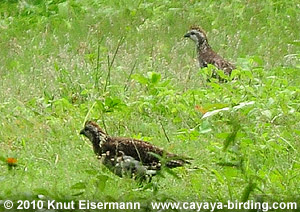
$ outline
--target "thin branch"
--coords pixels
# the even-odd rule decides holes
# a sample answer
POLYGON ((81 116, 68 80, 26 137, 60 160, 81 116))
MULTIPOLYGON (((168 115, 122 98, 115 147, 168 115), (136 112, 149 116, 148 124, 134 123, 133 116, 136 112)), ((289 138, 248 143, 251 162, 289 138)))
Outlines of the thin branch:
POLYGON ((160 124, 162 128, 164 134, 168 142, 169 144, 170 142, 170 140, 168 136, 162 123, 161 122, 160 120, 160 124))
POLYGON ((104 129, 107 134, 109 134, 107 130, 107 128, 105 122, 104 113, 102 116, 102 122, 104 129))
POLYGON ((100 62, 99 63, 100 59, 100 45, 102 42, 104 38, 102 35, 102 38, 99 40, 98 38, 97 49, 97 61, 96 68, 95 81, 95 85, 93 85, 99 89, 98 83, 99 83, 100 74, 99 70, 100 62))
POLYGON ((109 55, 107 55, 107 59, 108 73, 105 81, 104 92, 106 92, 107 85, 110 83, 110 69, 111 71, 110 64, 110 59, 109 55))
POLYGON ((107 77, 105 82, 104 91, 105 92, 107 88, 107 87, 110 83, 111 68, 114 63, 115 59, 121 45, 125 39, 125 36, 122 36, 119 41, 115 51, 112 59, 110 63, 109 54, 108 57, 108 72, 107 77))
POLYGON ((126 92, 129 86, 130 80, 131 77, 136 66, 137 62, 137 60, 135 60, 134 64, 131 69, 129 76, 128 75, 127 81, 124 87, 124 91, 126 92))
POLYGON ((90 114, 92 110, 96 104, 98 102, 95 101, 91 107, 86 115, 84 121, 83 126, 83 128, 85 124, 88 118, 88 117, 90 114))
POLYGON ((111 62, 110 67, 111 68, 113 64, 115 59, 120 47, 125 39, 125 36, 122 36, 119 41, 117 47, 115 51, 111 62))

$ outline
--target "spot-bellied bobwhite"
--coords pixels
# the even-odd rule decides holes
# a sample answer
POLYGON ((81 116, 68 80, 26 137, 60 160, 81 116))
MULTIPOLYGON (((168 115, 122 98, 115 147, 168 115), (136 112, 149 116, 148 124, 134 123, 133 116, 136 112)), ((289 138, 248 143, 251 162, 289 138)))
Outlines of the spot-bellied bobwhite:
POLYGON ((94 153, 100 158, 105 166, 106 166, 116 174, 122 177, 124 174, 133 176, 140 175, 154 175, 156 170, 160 170, 162 165, 159 157, 165 158, 165 165, 169 168, 173 168, 182 166, 189 163, 187 158, 180 157, 174 154, 166 152, 164 150, 144 141, 131 138, 115 137, 111 137, 104 132, 96 123, 91 121, 87 121, 84 128, 79 133, 86 136, 91 142, 93 146, 94 153))
MULTIPOLYGON (((198 27, 191 27, 190 30, 183 36, 189 38, 195 42, 197 47, 198 58, 199 62, 200 68, 207 67, 207 64, 211 64, 213 65, 217 68, 221 70, 223 70, 226 75, 230 75, 233 69, 236 67, 229 62, 224 59, 219 55, 215 52, 212 49, 208 43, 207 37, 205 31, 198 27)), ((213 73, 213 77, 219 78, 216 73, 213 73)))

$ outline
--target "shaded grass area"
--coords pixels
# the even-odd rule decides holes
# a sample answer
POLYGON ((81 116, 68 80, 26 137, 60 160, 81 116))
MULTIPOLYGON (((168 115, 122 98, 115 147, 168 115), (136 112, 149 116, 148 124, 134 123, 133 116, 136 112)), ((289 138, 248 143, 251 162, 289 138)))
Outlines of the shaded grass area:
POLYGON ((47 1, 43 4, 39 1, 1 1, 0 6, 0 75, 1 79, 0 108, 1 129, 0 134, 0 155, 2 159, 0 179, 0 198, 19 196, 33 198, 39 193, 55 199, 99 199, 110 201, 157 199, 163 201, 170 200, 205 200, 218 201, 273 198, 283 200, 297 200, 299 193, 299 94, 299 5, 294 1, 237 1, 217 2, 208 1, 137 1, 47 1), (179 168, 175 170, 180 180, 165 171, 142 190, 139 185, 130 179, 121 179, 113 175, 95 159, 88 141, 78 135, 89 110, 91 112, 87 118, 97 120, 111 135, 132 137, 146 140, 169 151, 194 158, 193 167, 179 168), (199 25, 207 31, 209 42, 214 49, 226 58, 236 63, 240 80, 222 84, 215 82, 207 83, 206 78, 211 69, 199 70, 195 58, 194 44, 182 37, 191 25, 199 25), (18 158, 18 166, 9 170, 4 160, 8 157, 18 158), (229 111, 220 112, 213 116, 202 119, 204 113, 229 106, 229 111), (252 101, 256 103, 239 109, 233 109, 237 104, 252 101), (163 128, 170 139, 168 143, 163 128))

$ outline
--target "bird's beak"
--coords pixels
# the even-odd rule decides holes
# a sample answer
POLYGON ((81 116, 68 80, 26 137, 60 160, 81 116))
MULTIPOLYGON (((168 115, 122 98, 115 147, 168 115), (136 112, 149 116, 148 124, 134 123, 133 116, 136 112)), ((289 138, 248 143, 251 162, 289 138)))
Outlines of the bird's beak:
POLYGON ((84 135, 85 134, 84 130, 81 130, 80 133, 80 135, 84 135))
POLYGON ((187 33, 183 36, 186 37, 190 37, 190 33, 187 33))

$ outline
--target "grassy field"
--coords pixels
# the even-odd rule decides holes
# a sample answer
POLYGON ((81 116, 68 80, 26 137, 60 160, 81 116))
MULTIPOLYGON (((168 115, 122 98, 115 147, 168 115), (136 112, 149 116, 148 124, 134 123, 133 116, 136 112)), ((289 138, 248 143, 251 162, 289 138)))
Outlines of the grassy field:
POLYGON ((298 201, 300 188, 300 39, 299 35, 300 23, 299 3, 294 0, 252 0, 220 1, 130 0, 111 1, 41 0, 14 1, 5 0, 0 2, 0 171, 0 199, 35 199, 40 194, 52 199, 66 200, 93 199, 104 201, 162 201, 175 200, 217 201, 238 200, 298 201), (112 174, 97 161, 88 140, 78 135, 86 119, 96 120, 110 135, 134 137, 148 141, 169 151, 194 158, 193 165, 175 169, 176 176, 163 171, 163 176, 154 177, 152 182, 142 186, 131 179, 122 179, 112 174), (206 30, 210 45, 220 54, 237 65, 235 73, 240 76, 240 80, 223 83, 205 81, 210 68, 200 71, 197 65, 194 43, 182 37, 192 25, 198 25, 206 30), (227 110, 203 119, 203 114, 229 106, 227 110), (6 159, 12 157, 17 159, 17 166, 9 169, 6 159), (242 102, 255 102, 241 108, 233 108, 242 102))

